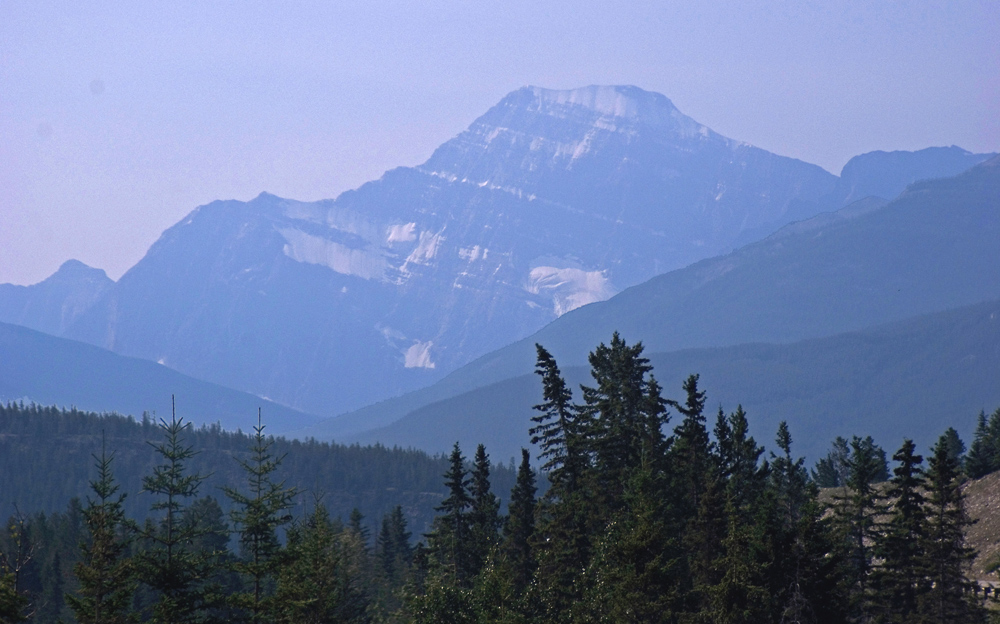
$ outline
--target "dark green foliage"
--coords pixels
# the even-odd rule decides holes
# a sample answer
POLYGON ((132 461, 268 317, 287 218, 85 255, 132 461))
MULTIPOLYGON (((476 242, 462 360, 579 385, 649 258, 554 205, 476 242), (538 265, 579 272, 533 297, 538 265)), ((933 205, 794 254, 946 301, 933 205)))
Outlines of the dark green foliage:
POLYGON ((962 624, 982 621, 981 607, 973 601, 971 592, 972 582, 965 576, 975 553, 965 544, 964 531, 971 523, 964 506, 964 496, 961 489, 962 475, 952 437, 946 432, 932 450, 926 475, 927 489, 927 524, 921 544, 929 587, 919 598, 924 621, 939 624, 962 624))
POLYGON ((346 531, 331 520, 325 507, 317 502, 312 512, 302 524, 292 527, 288 532, 287 557, 279 569, 274 601, 274 621, 284 624, 324 624, 330 622, 349 624, 367 622, 367 598, 362 587, 358 558, 364 548, 354 531, 346 531))
MULTIPOLYGON (((150 509, 159 515, 158 522, 149 521, 138 531, 143 545, 136 560, 140 578, 154 593, 151 621, 166 624, 206 621, 213 597, 209 583, 216 567, 219 554, 214 538, 218 528, 201 522, 206 515, 219 507, 202 504, 201 508, 188 507, 186 501, 195 497, 205 476, 188 472, 186 463, 195 453, 191 446, 185 445, 182 434, 189 427, 174 414, 170 422, 161 419, 160 427, 164 440, 157 444, 150 443, 163 463, 154 467, 152 474, 143 479, 144 491, 156 497, 150 509)), ((224 537, 228 542, 228 531, 224 537)))
POLYGON ((937 444, 944 444, 947 453, 950 459, 959 466, 960 470, 964 470, 966 446, 960 437, 958 433, 953 427, 949 427, 941 437, 937 444))
POLYGON ((478 574, 498 544, 501 525, 500 511, 500 501, 491 491, 489 457, 481 443, 477 448, 469 485, 469 493, 471 500, 469 515, 470 531, 470 556, 471 574, 478 574))
POLYGON ((664 472, 654 469, 648 459, 633 471, 624 493, 624 507, 607 526, 595 549, 594 557, 581 581, 584 585, 584 602, 576 617, 582 621, 607 622, 650 622, 675 620, 682 609, 681 583, 683 566, 682 553, 677 535, 668 522, 669 514, 663 495, 666 485, 664 472))
POLYGON ((844 563, 841 579, 848 598, 848 611, 852 620, 869 622, 877 609, 871 579, 873 564, 873 545, 879 537, 877 519, 884 511, 883 497, 876 487, 886 469, 884 456, 870 438, 862 439, 856 436, 851 439, 846 492, 836 498, 835 519, 840 548, 844 563))
MULTIPOLYGON (((129 496, 123 503, 126 515, 141 522, 150 515, 147 497, 137 495, 142 488, 142 476, 149 474, 154 464, 148 443, 160 435, 152 417, 135 419, 117 415, 100 415, 71 410, 10 403, 0 405, 0 474, 5 476, 0 504, 0 518, 6 519, 15 513, 14 507, 33 513, 44 511, 48 514, 64 512, 73 497, 84 499, 90 491, 92 455, 100 454, 103 430, 109 448, 115 451, 116 478, 129 496)), ((413 532, 426 532, 435 514, 434 509, 445 492, 439 475, 447 468, 447 457, 431 457, 422 451, 324 443, 313 440, 289 440, 279 437, 272 440, 271 454, 285 458, 280 468, 283 482, 300 490, 321 493, 332 516, 346 519, 355 506, 370 518, 380 518, 398 505, 403 505, 413 532)), ((223 487, 244 489, 247 478, 237 459, 251 460, 248 450, 253 446, 253 435, 224 430, 214 425, 185 431, 185 440, 198 453, 187 461, 192 472, 204 475, 203 492, 214 492, 223 487)), ((507 491, 514 486, 516 470, 506 465, 494 466, 490 478, 497 491, 507 491)), ((291 512, 300 518, 311 511, 308 503, 301 500, 291 512)), ((219 497, 224 510, 229 512, 234 504, 226 497, 219 497)), ((248 418, 248 427, 257 422, 248 418)))
MULTIPOLYGON (((968 476, 974 479, 980 478, 996 470, 998 461, 998 441, 993 436, 984 411, 980 411, 977 421, 977 425, 974 435, 973 440, 966 458, 965 470, 968 476)), ((1000 408, 990 417, 1000 421, 1000 408)))
POLYGON ((538 564, 532 546, 535 530, 536 491, 535 476, 530 464, 530 456, 527 449, 522 449, 522 457, 515 486, 511 493, 508 507, 509 515, 503 529, 502 549, 507 570, 510 575, 514 591, 519 594, 525 592, 533 577, 538 564))
POLYGON ((0 566, 0 623, 5 624, 13 624, 24 621, 23 611, 27 603, 27 599, 16 591, 15 585, 14 574, 0 566))
POLYGON ((915 444, 907 439, 892 459, 898 463, 886 494, 890 507, 888 519, 876 544, 875 554, 881 561, 875 575, 878 596, 877 605, 883 612, 884 621, 904 624, 918 620, 920 602, 929 589, 928 571, 923 550, 925 546, 927 522, 924 493, 925 481, 921 466, 923 458, 915 453, 915 444))
POLYGON ((595 386, 582 386, 584 402, 581 415, 594 460, 597 492, 604 500, 602 507, 610 516, 621 507, 624 488, 630 477, 630 473, 641 461, 643 448, 649 448, 653 454, 663 453, 665 441, 662 434, 662 427, 666 421, 666 406, 659 394, 659 388, 655 381, 647 376, 651 369, 647 359, 642 356, 643 348, 641 343, 630 346, 615 332, 609 345, 600 344, 588 357, 595 386))
POLYGON ((451 454, 449 469, 444 475, 449 494, 436 508, 441 514, 434 523, 432 532, 428 537, 432 559, 439 567, 443 576, 461 587, 468 587, 474 573, 474 565, 472 545, 472 527, 470 515, 472 500, 469 494, 469 481, 464 458, 456 441, 451 454))
POLYGON ((132 538, 132 528, 124 513, 123 504, 127 494, 121 493, 112 473, 113 453, 108 455, 103 448, 101 455, 95 457, 98 478, 90 483, 96 498, 88 499, 87 507, 82 511, 88 535, 81 545, 81 559, 74 567, 74 574, 79 583, 76 595, 68 595, 67 600, 78 622, 82 624, 122 624, 137 621, 137 615, 132 610, 132 604, 138 583, 133 562, 128 554, 132 538))
POLYGON ((562 377, 554 358, 540 345, 536 345, 537 359, 535 372, 542 378, 543 403, 533 406, 539 413, 530 419, 537 424, 530 429, 531 442, 540 448, 539 460, 543 460, 542 470, 546 472, 553 487, 574 491, 578 488, 585 467, 586 459, 583 447, 584 439, 577 407, 572 404, 572 394, 562 377))
POLYGON ((238 536, 241 551, 230 567, 240 576, 244 589, 230 596, 230 603, 253 624, 268 621, 266 614, 273 609, 271 597, 280 560, 281 546, 276 529, 292 521, 291 509, 298 490, 284 486, 284 482, 276 482, 273 477, 284 458, 272 453, 273 440, 266 437, 258 414, 258 423, 254 430, 249 460, 238 460, 246 476, 248 493, 227 487, 224 491, 233 504, 231 515, 238 536))
POLYGON ((376 542, 376 553, 381 569, 386 576, 392 578, 398 577, 406 568, 412 560, 412 548, 410 544, 411 533, 407 529, 407 522, 401 506, 396 506, 390 513, 383 517, 381 529, 376 542))

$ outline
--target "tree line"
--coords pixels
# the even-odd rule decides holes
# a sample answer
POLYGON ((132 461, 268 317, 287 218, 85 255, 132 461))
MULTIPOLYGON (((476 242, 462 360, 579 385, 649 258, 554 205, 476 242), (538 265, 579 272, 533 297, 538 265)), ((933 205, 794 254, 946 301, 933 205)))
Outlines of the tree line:
POLYGON ((59 618, 84 622, 307 622, 520 623, 675 622, 680 623, 987 622, 990 611, 966 574, 974 554, 964 540, 969 525, 961 485, 991 438, 986 417, 967 457, 947 431, 924 459, 909 439, 890 458, 869 438, 839 439, 811 473, 792 452, 792 437, 785 422, 776 431, 776 452, 767 453, 749 433, 749 417, 740 406, 728 414, 720 408, 710 431, 705 396, 694 374, 684 382, 682 401, 665 399, 639 344, 629 345, 616 334, 589 355, 592 378, 576 402, 553 357, 539 344, 536 368, 544 389, 530 435, 543 474, 537 474, 525 449, 504 512, 494 483, 496 470, 482 444, 469 461, 457 444, 445 463, 443 497, 428 531, 415 545, 401 506, 384 514, 373 536, 357 511, 344 523, 332 517, 319 497, 297 518, 291 509, 304 493, 279 478, 286 457, 258 425, 250 439, 249 454, 237 463, 244 483, 224 490, 230 513, 200 491, 207 476, 189 468, 195 449, 184 439, 189 430, 177 417, 159 422, 159 441, 151 443, 156 462, 143 478, 143 487, 155 500, 145 521, 131 520, 124 511, 127 498, 114 478, 114 452, 95 453, 96 474, 87 503, 47 518, 49 535, 29 520, 16 516, 1 544, 0 621, 40 620, 49 603, 24 591, 21 574, 42 545, 58 555, 76 525, 76 555, 69 574, 58 574, 68 563, 50 560, 47 573, 65 580, 47 598, 66 597, 59 618), (821 479, 836 479, 835 489, 820 491, 821 479))

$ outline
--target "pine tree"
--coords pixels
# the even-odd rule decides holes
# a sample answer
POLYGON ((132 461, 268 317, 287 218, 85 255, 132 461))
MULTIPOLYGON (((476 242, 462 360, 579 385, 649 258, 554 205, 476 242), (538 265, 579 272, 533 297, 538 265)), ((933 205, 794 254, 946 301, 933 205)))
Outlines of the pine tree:
POLYGON ((499 499, 491 492, 489 457, 481 443, 477 448, 470 480, 470 493, 471 503, 469 516, 470 528, 470 571, 472 575, 478 574, 498 543, 501 520, 499 513, 500 505, 499 499))
POLYGON ((184 517, 184 499, 195 498, 204 475, 187 473, 186 462, 196 454, 191 447, 184 444, 182 434, 189 426, 174 411, 170 422, 161 419, 159 424, 164 440, 160 444, 149 443, 164 463, 154 467, 153 474, 143 478, 143 491, 161 497, 151 505, 151 511, 163 513, 159 526, 149 523, 139 533, 149 546, 136 557, 140 579, 156 593, 156 601, 153 607, 152 622, 165 624, 180 624, 205 621, 210 604, 205 585, 214 571, 215 553, 196 552, 190 545, 202 535, 202 529, 184 517))
POLYGON ((819 460, 812 473, 813 480, 822 488, 841 487, 845 485, 849 474, 848 462, 850 453, 849 443, 845 438, 838 436, 832 444, 831 449, 827 456, 819 460))
POLYGON ((474 562, 472 558, 470 510, 472 503, 468 490, 469 481, 465 467, 465 460, 456 441, 449 459, 449 469, 444 475, 448 495, 435 509, 442 513, 434 520, 432 531, 428 536, 433 561, 441 568, 444 576, 459 586, 467 587, 472 580, 474 562))
POLYGON ((890 505, 889 517, 876 544, 875 553, 881 561, 875 575, 878 592, 877 604, 885 614, 885 621, 902 624, 917 621, 919 614, 918 606, 921 598, 928 590, 927 575, 922 549, 926 540, 926 524, 925 501, 923 493, 925 482, 921 466, 923 458, 915 453, 915 444, 907 438, 900 449, 892 458, 898 463, 886 494, 890 505))
POLYGON ((249 493, 244 494, 233 488, 225 487, 224 492, 234 505, 230 516, 237 528, 241 550, 239 558, 231 566, 246 581, 247 589, 236 593, 229 598, 233 606, 247 614, 247 621, 255 624, 266 621, 277 570, 280 563, 281 545, 278 538, 277 529, 293 520, 290 511, 298 489, 286 487, 283 482, 274 482, 273 477, 285 456, 274 456, 271 450, 274 440, 266 438, 259 411, 258 421, 253 434, 249 460, 237 460, 247 478, 249 493))
POLYGON ((972 524, 965 509, 960 466, 950 437, 946 432, 933 448, 926 476, 927 486, 927 529, 921 544, 930 586, 920 597, 920 609, 924 621, 939 624, 963 624, 982 621, 983 614, 979 605, 973 601, 972 582, 965 576, 976 552, 965 543, 965 529, 972 524))
POLYGON ((107 455, 102 438, 101 456, 94 455, 98 478, 89 485, 97 498, 89 499, 83 513, 89 538, 80 545, 82 560, 73 569, 80 586, 76 595, 68 595, 67 600, 78 622, 82 624, 124 624, 137 621, 137 615, 131 611, 132 601, 138 584, 133 563, 129 556, 132 528, 124 513, 123 504, 127 494, 118 494, 120 486, 116 483, 111 469, 115 454, 107 455))
POLYGON ((534 472, 530 465, 530 456, 527 449, 522 449, 522 459, 518 470, 516 483, 512 491, 509 506, 509 516, 504 526, 503 551, 512 580, 514 591, 520 594, 524 592, 532 580, 537 565, 536 558, 531 545, 535 530, 536 489, 534 472))

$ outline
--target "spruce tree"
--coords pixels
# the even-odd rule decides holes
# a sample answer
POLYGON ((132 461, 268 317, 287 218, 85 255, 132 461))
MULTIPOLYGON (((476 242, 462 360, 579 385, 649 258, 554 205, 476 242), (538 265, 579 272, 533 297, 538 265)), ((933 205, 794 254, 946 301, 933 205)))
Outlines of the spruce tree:
POLYGON ((632 471, 624 493, 624 506, 607 526, 596 547, 594 557, 581 581, 584 588, 583 602, 574 609, 576 620, 586 622, 676 622, 683 614, 683 557, 679 537, 668 520, 672 515, 664 495, 666 477, 652 462, 644 458, 636 469, 632 471))
POLYGON ((623 490, 630 477, 630 471, 638 467, 644 442, 654 439, 656 447, 661 444, 665 402, 658 396, 651 396, 646 376, 651 370, 648 359, 642 356, 643 348, 641 343, 630 346, 615 331, 609 346, 601 343, 588 356, 592 377, 595 383, 593 387, 583 386, 582 391, 585 403, 582 414, 588 428, 587 438, 595 456, 598 493, 602 499, 595 511, 604 522, 618 510, 622 502, 623 490))
POLYGON ((152 513, 162 513, 159 523, 148 523, 138 533, 147 545, 137 556, 137 565, 140 578, 156 595, 151 615, 153 622, 165 624, 181 624, 205 621, 210 605, 206 585, 215 568, 215 553, 197 552, 192 547, 192 543, 202 535, 202 528, 184 516, 184 500, 196 497, 200 485, 206 477, 199 474, 188 474, 186 462, 195 455, 193 448, 184 444, 182 434, 189 426, 173 410, 171 421, 160 420, 159 427, 163 436, 162 442, 151 445, 163 463, 154 467, 152 474, 143 478, 143 491, 158 497, 151 506, 152 513))
POLYGON ((412 549, 409 542, 411 534, 407 529, 407 522, 401 506, 397 504, 391 512, 383 517, 381 528, 376 543, 376 551, 380 567, 387 578, 398 579, 409 564, 412 558, 412 549))
POLYGON ((541 468, 546 473, 553 488, 573 492, 579 488, 586 460, 583 444, 583 435, 577 409, 572 403, 572 394, 562 377, 556 361, 541 345, 536 344, 537 360, 535 371, 542 379, 543 402, 532 408, 540 413, 530 419, 537 424, 530 429, 531 442, 540 448, 539 460, 543 461, 541 468))
POLYGON ((79 624, 124 624, 138 620, 131 608, 135 592, 138 584, 133 563, 129 556, 132 526, 125 516, 123 504, 127 494, 121 493, 112 473, 113 454, 107 454, 102 438, 101 456, 94 455, 98 478, 90 483, 95 499, 88 498, 87 507, 82 511, 89 537, 80 545, 81 559, 73 569, 80 586, 75 595, 68 595, 67 600, 79 624))
POLYGON ((250 460, 237 460, 247 479, 248 494, 229 487, 223 489, 234 505, 230 515, 238 533, 241 552, 239 558, 231 565, 245 583, 245 589, 232 595, 229 600, 237 609, 245 613, 247 621, 255 624, 266 621, 278 567, 280 563, 281 545, 276 530, 292 520, 290 512, 297 489, 284 486, 284 482, 275 482, 273 477, 285 456, 274 456, 271 450, 273 439, 266 438, 259 411, 258 421, 251 439, 250 460))
POLYGON ((967 475, 974 479, 980 478, 995 470, 997 451, 996 445, 990 434, 986 416, 984 411, 980 411, 973 440, 966 459, 965 470, 967 475))
POLYGON ((434 561, 439 567, 445 577, 461 587, 468 587, 474 572, 474 564, 471 537, 472 528, 470 517, 470 510, 472 502, 468 489, 470 483, 458 442, 456 442, 449 459, 449 469, 444 475, 448 495, 435 509, 441 513, 434 521, 431 534, 428 535, 430 549, 434 561))
POLYGON ((514 591, 520 594, 524 592, 532 580, 537 565, 536 558, 531 545, 535 530, 536 488, 534 472, 530 465, 530 456, 527 449, 522 449, 522 457, 508 507, 509 515, 503 529, 502 551, 512 579, 514 591))
POLYGON ((498 543, 501 520, 499 513, 500 501, 491 491, 489 458, 484 445, 478 444, 469 485, 469 493, 471 500, 469 516, 470 530, 470 571, 472 575, 478 574, 498 543))
POLYGON ((848 601, 848 612, 851 620, 865 623, 873 621, 877 607, 871 581, 873 558, 873 546, 879 535, 877 519, 884 511, 883 499, 876 486, 885 470, 885 465, 879 454, 879 448, 868 438, 864 439, 854 436, 850 444, 851 451, 848 463, 849 472, 846 483, 846 493, 835 497, 835 517, 843 562, 841 578, 848 601))
POLYGON ((889 516, 876 543, 875 553, 881 561, 875 575, 878 594, 877 604, 884 615, 884 621, 903 624, 919 620, 919 601, 928 590, 927 571, 922 550, 926 542, 925 481, 921 466, 923 458, 915 453, 915 444, 907 438, 900 449, 892 458, 898 463, 886 494, 889 502, 889 516))
POLYGON ((965 531, 972 523, 965 510, 961 470, 951 437, 946 433, 939 440, 932 450, 926 477, 927 487, 927 520, 926 533, 921 544, 930 587, 920 595, 920 610, 924 621, 939 624, 964 624, 982 621, 984 615, 972 592, 973 584, 966 576, 976 552, 965 543, 965 531))
POLYGON ((668 401, 684 418, 674 430, 673 440, 668 459, 670 480, 669 494, 686 556, 687 573, 684 584, 688 589, 688 609, 694 613, 708 610, 708 589, 718 581, 716 561, 722 554, 722 544, 726 529, 718 466, 714 456, 714 449, 709 437, 704 414, 705 393, 698 388, 698 375, 690 375, 683 385, 687 400, 682 404, 675 401, 668 401))

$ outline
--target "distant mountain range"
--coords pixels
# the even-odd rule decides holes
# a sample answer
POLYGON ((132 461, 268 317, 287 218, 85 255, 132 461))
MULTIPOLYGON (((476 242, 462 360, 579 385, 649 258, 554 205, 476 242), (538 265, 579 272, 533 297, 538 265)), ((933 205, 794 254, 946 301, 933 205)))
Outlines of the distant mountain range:
POLYGON ((18 401, 98 412, 115 412, 140 418, 145 411, 155 418, 170 418, 172 394, 177 396, 177 415, 197 426, 218 423, 225 429, 250 431, 257 422, 258 407, 269 433, 279 435, 314 424, 318 418, 258 397, 186 376, 159 364, 136 358, 125 357, 94 346, 56 337, 15 325, 0 323, 0 402, 18 401))
MULTIPOLYGON (((822 302, 817 319, 754 324, 758 310, 787 299, 791 311, 800 281, 840 279, 837 266, 803 267, 786 289, 754 291, 757 271, 749 265, 717 280, 708 275, 743 257, 741 252, 677 273, 677 269, 760 239, 793 222, 808 219, 873 192, 890 200, 913 180, 952 175, 988 158, 956 147, 864 155, 851 160, 839 178, 818 167, 723 137, 678 111, 666 97, 633 87, 592 87, 562 92, 525 86, 507 96, 418 167, 393 169, 379 179, 332 200, 304 203, 264 194, 249 202, 219 201, 200 207, 165 232, 139 263, 113 284, 100 271, 70 262, 43 283, 28 287, 0 286, 0 319, 162 364, 191 376, 264 397, 305 412, 330 416, 429 385, 475 359, 534 333, 556 319, 591 319, 554 324, 541 335, 558 351, 573 342, 575 362, 619 321, 628 339, 640 337, 660 349, 762 340, 789 340, 844 331, 900 317, 909 295, 894 303, 873 297, 871 310, 851 300, 849 314, 822 302), (722 299, 726 288, 735 302, 742 293, 761 292, 736 322, 721 310, 697 308, 722 299), (669 271, 638 290, 629 288, 669 271)), ((528 341, 458 371, 456 393, 524 372, 528 341)), ((881 202, 870 198, 827 220, 860 222, 890 209, 870 210, 881 202)), ((938 294, 953 307, 980 299, 959 280, 938 294)), ((824 296, 824 287, 806 285, 802 298, 824 296)), ((856 244, 879 246, 880 231, 856 244)), ((803 252, 819 244, 792 236, 803 252)), ((912 315, 940 308, 915 306, 912 315)))
MULTIPOLYGON (((754 342, 787 342, 853 331, 1000 297, 1000 157, 995 157, 956 177, 916 183, 892 202, 870 199, 787 227, 758 243, 657 277, 605 301, 570 312, 532 336, 472 362, 432 386, 321 423, 307 432, 311 435, 341 439, 398 438, 391 428, 364 434, 399 421, 399 428, 425 407, 532 371, 536 342, 545 345, 565 367, 585 365, 587 353, 617 330, 629 341, 641 340, 652 353, 754 342)), ((506 436, 523 436, 524 413, 510 408, 516 425, 506 424, 506 436)), ((471 418, 468 404, 452 413, 438 412, 439 419, 471 418)), ((825 373, 854 381, 849 372, 830 368, 825 373)), ((904 356, 908 351, 896 344, 885 357, 904 356)), ((800 357, 795 366, 808 369, 819 365, 800 357)), ((987 380, 983 392, 994 392, 999 384, 987 380)), ((429 431, 451 431, 447 426, 429 426, 429 431)), ((733 397, 725 384, 714 391, 733 397)), ((751 367, 742 372, 750 377, 759 374, 751 367)), ((895 392, 918 392, 903 385, 895 392)), ((500 444, 509 449, 514 437, 510 437, 500 444)), ((998 349, 995 336, 985 345, 998 349)), ((928 352, 928 361, 939 362, 940 358, 928 352)), ((694 364, 683 374, 700 372, 694 364)), ((848 383, 843 391, 860 392, 848 383)))
MULTIPOLYGON (((990 412, 1000 406, 1000 301, 992 301, 856 332, 786 344, 752 344, 647 354, 667 398, 683 399, 681 384, 690 374, 699 373, 701 388, 708 393, 709 425, 720 407, 731 413, 740 403, 748 412, 753 436, 771 449, 779 422, 788 421, 795 443, 795 452, 814 461, 826 453, 834 436, 871 435, 887 448, 898 449, 905 434, 926 449, 951 425, 969 442, 980 409, 990 412)), ((413 409, 387 426, 338 437, 340 441, 417 447, 428 452, 446 452, 456 440, 466 449, 483 442, 496 458, 518 457, 520 447, 529 447, 532 406, 541 402, 541 385, 537 375, 526 373, 413 409)), ((592 383, 587 366, 570 366, 562 368, 577 401, 581 401, 579 385, 592 383)), ((377 405, 365 411, 376 420, 377 405)))

